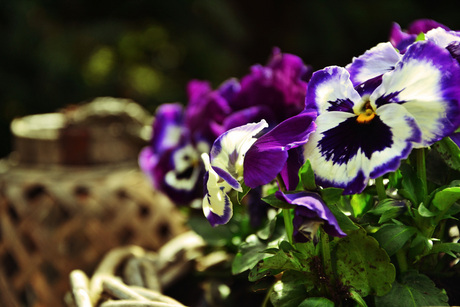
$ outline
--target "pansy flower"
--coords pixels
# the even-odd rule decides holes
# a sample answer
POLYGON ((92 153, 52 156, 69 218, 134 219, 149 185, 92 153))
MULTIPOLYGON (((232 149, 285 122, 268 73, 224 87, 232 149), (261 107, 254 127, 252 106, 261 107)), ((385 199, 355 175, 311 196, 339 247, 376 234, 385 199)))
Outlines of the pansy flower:
MULTIPOLYGON (((352 62, 345 67, 350 73, 352 82, 354 86, 373 78, 379 80, 378 78, 385 73, 394 69, 396 64, 401 59, 402 55, 394 46, 394 39, 386 43, 381 43, 367 51, 362 55, 358 57, 354 57, 352 62)), ((430 41, 443 48, 446 48, 457 61, 460 59, 460 32, 447 30, 447 27, 430 20, 420 20, 412 30, 417 31, 426 32, 425 36, 425 40, 430 41), (426 22, 426 26, 421 26, 426 22)), ((416 35, 414 34, 410 41, 405 48, 414 43, 416 35)))
POLYGON ((234 79, 229 79, 223 83, 220 87, 214 91, 208 81, 192 80, 187 84, 187 91, 189 99, 185 112, 185 125, 192 135, 192 139, 205 139, 211 144, 220 134, 224 132, 222 125, 226 117, 230 115, 232 111, 229 105, 229 100, 238 92, 240 87, 238 82, 234 79))
POLYGON ((200 156, 202 152, 207 152, 210 146, 204 141, 192 142, 189 129, 184 124, 184 111, 182 105, 175 103, 170 104, 163 104, 158 108, 153 126, 153 136, 150 145, 144 148, 139 155, 139 164, 141 169, 149 178, 156 189, 162 191, 178 204, 185 204, 194 199, 201 197, 200 180, 203 175, 203 170, 199 166, 201 162, 200 156))
POLYGON ((428 41, 430 41, 442 47, 447 49, 450 53, 452 57, 453 57, 458 61, 460 61, 460 32, 456 31, 449 31, 442 28, 436 28, 426 33, 425 38, 428 41))
POLYGON ((420 19, 416 20, 410 24, 407 30, 403 31, 398 23, 393 23, 390 32, 390 41, 392 45, 403 53, 404 53, 407 47, 413 43, 414 43, 417 37, 421 33, 426 33, 430 30, 437 28, 442 28, 446 30, 450 30, 447 26, 430 19, 420 19))
POLYGON ((279 199, 296 206, 294 210, 293 227, 293 239, 297 242, 305 242, 313 240, 317 232, 318 228, 322 225, 323 229, 330 235, 338 237, 343 237, 347 234, 343 232, 337 222, 336 218, 318 194, 304 191, 291 194, 285 194, 278 190, 274 195, 279 199))
MULTIPOLYGON (((279 48, 274 48, 270 59, 267 65, 263 66, 258 64, 251 67, 250 73, 241 79, 241 89, 229 103, 234 111, 239 111, 248 108, 260 108, 269 124, 278 123, 290 117, 299 113, 303 110, 307 83, 312 73, 311 67, 307 66, 303 63, 302 59, 295 55, 287 53, 282 53, 279 48)), ((260 120, 260 118, 253 117, 253 121, 260 120)))
POLYGON ((413 148, 428 146, 453 132, 460 123, 460 69, 458 63, 452 58, 447 50, 427 41, 412 44, 401 59, 396 64, 394 69, 382 75, 380 82, 376 83, 371 80, 354 87, 348 71, 339 67, 329 67, 314 73, 308 87, 306 101, 306 108, 313 108, 318 111, 317 130, 310 136, 310 140, 304 147, 305 158, 310 160, 318 183, 323 186, 332 186, 343 188, 345 194, 360 193, 366 186, 369 178, 376 178, 398 168, 401 160, 407 157, 413 148))
POLYGON ((233 207, 231 200, 227 193, 232 189, 243 192, 242 184, 243 180, 248 187, 253 188, 269 183, 280 173, 289 174, 293 173, 297 175, 300 164, 296 165, 288 163, 289 151, 305 144, 308 140, 309 135, 313 132, 316 126, 314 122, 317 112, 304 112, 288 119, 260 137, 255 138, 262 130, 268 127, 267 121, 263 120, 257 123, 252 123, 231 129, 217 138, 212 147, 209 155, 205 153, 202 156, 206 169, 205 180, 205 195, 203 199, 203 210, 211 225, 225 224, 232 217, 233 207), (286 171, 282 172, 285 167, 290 167, 286 171))

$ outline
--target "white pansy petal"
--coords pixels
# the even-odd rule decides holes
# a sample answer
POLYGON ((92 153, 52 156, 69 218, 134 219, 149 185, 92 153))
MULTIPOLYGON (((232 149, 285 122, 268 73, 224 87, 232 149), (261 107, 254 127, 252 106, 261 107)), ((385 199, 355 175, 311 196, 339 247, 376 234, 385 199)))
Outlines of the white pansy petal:
POLYGON ((456 42, 460 42, 460 33, 455 31, 448 31, 440 27, 439 28, 433 29, 429 31, 425 34, 425 40, 433 42, 437 45, 443 48, 444 48, 448 47, 451 43, 456 42))
POLYGON ((265 128, 268 127, 267 121, 263 120, 258 123, 252 123, 231 129, 219 136, 214 143, 211 149, 211 164, 215 171, 236 190, 241 190, 241 186, 238 181, 242 179, 243 173, 243 168, 244 156, 245 154, 256 140, 255 136, 265 128))
POLYGON ((228 184, 226 184, 212 168, 210 164, 210 160, 208 154, 204 153, 202 157, 206 169, 205 182, 205 195, 203 199, 203 210, 204 214, 212 226, 226 224, 232 216, 233 212, 233 205, 226 192, 228 189, 228 184))
POLYGON ((421 41, 410 46, 402 59, 393 71, 384 75, 381 84, 370 97, 371 103, 375 108, 390 103, 398 103, 404 106, 415 119, 422 132, 422 140, 416 144, 416 147, 428 146, 445 136, 450 134, 460 125, 460 108, 459 104, 460 98, 460 68, 456 60, 452 58, 447 50, 438 46, 431 42, 421 41))
POLYGON ((397 51, 390 42, 385 43, 381 43, 367 51, 361 56, 353 58, 353 62, 345 67, 350 73, 352 83, 356 86, 368 80, 379 76, 389 71, 393 70, 395 66, 402 56, 397 51))
POLYGON ((316 110, 320 114, 329 111, 353 112, 352 110, 355 104, 361 101, 361 98, 357 91, 355 90, 351 81, 349 73, 343 67, 331 66, 314 73, 308 84, 306 100, 306 108, 316 110))
POLYGON ((401 159, 406 158, 412 148, 412 142, 420 140, 420 132, 413 118, 402 106, 395 104, 386 106, 378 110, 374 118, 366 123, 361 123, 356 120, 357 116, 343 112, 330 112, 320 115, 316 121, 318 128, 310 137, 309 141, 304 147, 304 158, 310 160, 318 184, 325 187, 331 186, 343 188, 345 194, 360 193, 366 186, 369 178, 375 178, 398 168, 401 159))

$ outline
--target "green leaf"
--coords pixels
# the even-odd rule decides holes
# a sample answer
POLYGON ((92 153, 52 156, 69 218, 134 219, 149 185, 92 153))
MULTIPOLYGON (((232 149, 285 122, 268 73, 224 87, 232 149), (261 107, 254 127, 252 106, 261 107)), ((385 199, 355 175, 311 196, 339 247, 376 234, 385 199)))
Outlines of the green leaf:
POLYGON ((395 268, 391 263, 389 257, 385 251, 379 247, 378 242, 373 238, 367 235, 366 230, 361 229, 354 231, 347 236, 339 240, 336 246, 336 272, 342 283, 346 286, 354 288, 357 293, 364 297, 370 294, 383 295, 389 291, 395 278, 395 268))
POLYGON ((243 189, 243 191, 242 192, 238 192, 237 195, 237 200, 240 205, 242 203, 242 199, 248 194, 251 189, 251 188, 247 186, 243 183, 241 184, 243 189))
POLYGON ((427 209, 423 203, 421 203, 418 208, 418 213, 423 217, 433 217, 437 215, 437 213, 431 212, 428 208, 427 209))
POLYGON ((307 295, 306 289, 302 284, 290 283, 285 283, 281 280, 274 284, 273 291, 270 295, 270 300, 272 304, 276 307, 290 307, 299 306, 300 303, 306 299, 307 295))
POLYGON ((257 230, 257 235, 260 239, 265 240, 269 239, 275 232, 278 220, 278 216, 279 215, 272 211, 276 210, 275 209, 271 209, 271 211, 268 211, 268 219, 266 222, 265 226, 258 231, 257 230))
POLYGON ((225 246, 229 242, 230 242, 235 235, 230 229, 230 227, 223 226, 219 227, 213 227, 204 219, 202 214, 198 215, 191 214, 188 219, 187 222, 190 228, 203 238, 209 245, 214 246, 225 246))
POLYGON ((276 208, 285 209, 291 209, 295 208, 295 205, 290 204, 277 198, 276 198, 275 194, 272 194, 262 198, 263 201, 276 208))
POLYGON ((366 193, 362 193, 360 194, 356 194, 352 195, 350 202, 351 206, 352 206, 354 215, 355 217, 359 217, 360 216, 370 208, 373 204, 373 199, 372 195, 366 193))
POLYGON ((301 307, 334 307, 335 305, 333 302, 326 298, 322 297, 310 297, 301 302, 298 306, 301 307))
POLYGON ((446 137, 441 140, 437 142, 432 146, 440 155, 446 164, 450 167, 455 170, 460 171, 460 150, 456 143, 452 141, 449 137, 446 137))
POLYGON ((455 253, 460 253, 460 243, 438 243, 433 245, 432 249, 430 250, 429 254, 440 253, 445 253, 455 258, 459 258, 458 257, 455 253))
POLYGON ((401 277, 401 282, 396 282, 394 283, 390 292, 384 296, 380 297, 376 297, 376 307, 397 306, 412 307, 425 306, 449 306, 447 302, 448 298, 446 294, 443 291, 436 287, 433 281, 425 275, 419 273, 415 271, 409 271, 401 277))
POLYGON ((417 229, 411 226, 390 224, 389 225, 385 225, 381 228, 373 235, 377 240, 380 244, 380 245, 388 254, 390 256, 394 255, 399 249, 401 249, 408 240, 417 233, 417 229))
POLYGON ((425 40, 425 33, 422 32, 418 34, 415 40, 417 43, 417 41, 421 41, 425 40))
POLYGON ((309 160, 307 160, 304 164, 299 171, 299 174, 300 182, 302 185, 304 190, 309 190, 311 191, 316 190, 315 176, 309 160))
POLYGON ((460 199, 460 187, 448 187, 436 193, 432 201, 432 204, 438 208, 439 210, 443 211, 450 207, 455 202, 460 199))
POLYGON ((350 294, 351 298, 357 302, 359 306, 363 307, 367 307, 367 305, 363 298, 356 291, 352 290, 350 290, 350 294))
POLYGON ((337 204, 340 200, 341 196, 342 198, 343 189, 335 188, 325 188, 320 190, 321 197, 326 204, 329 205, 333 205, 337 204))
POLYGON ((387 198, 377 203, 376 207, 368 211, 367 211, 366 215, 369 216, 369 214, 377 216, 380 216, 378 223, 382 224, 395 218, 402 214, 406 208, 406 201, 387 198))
POLYGON ((279 248, 285 252, 294 251, 295 249, 290 243, 286 241, 282 241, 279 246, 279 248))
POLYGON ((268 254, 261 252, 267 248, 267 245, 260 241, 256 235, 249 235, 245 242, 240 245, 240 249, 233 261, 232 266, 232 274, 236 275, 254 267, 258 262, 268 256, 268 254))
POLYGON ((315 244, 311 241, 303 243, 295 243, 295 247, 298 252, 302 254, 305 258, 306 259, 308 259, 316 255, 315 250, 315 244))
POLYGON ((418 178, 416 173, 412 167, 408 164, 401 164, 400 169, 403 177, 402 182, 402 189, 398 190, 399 194, 408 199, 415 205, 417 205, 422 202, 425 194, 426 194, 425 187, 422 183, 422 181, 418 178))
POLYGON ((286 270, 282 275, 281 280, 285 283, 297 284, 301 284, 305 286, 307 291, 309 291, 314 288, 314 282, 317 277, 313 276, 311 272, 307 271, 302 271, 286 270))
POLYGON ((394 172, 390 172, 388 176, 389 182, 389 186, 393 187, 394 188, 399 188, 399 187, 401 183, 402 177, 401 172, 399 169, 394 172))
POLYGON ((333 205, 329 205, 328 207, 336 218, 339 225, 342 230, 346 233, 353 231, 359 228, 353 221, 340 210, 337 206, 333 205))
POLYGON ((294 263, 292 260, 292 255, 288 254, 281 250, 279 250, 276 254, 264 259, 256 264, 251 270, 248 277, 249 281, 254 282, 264 277, 274 275, 286 270, 291 269, 301 271, 301 269, 298 264, 294 263))

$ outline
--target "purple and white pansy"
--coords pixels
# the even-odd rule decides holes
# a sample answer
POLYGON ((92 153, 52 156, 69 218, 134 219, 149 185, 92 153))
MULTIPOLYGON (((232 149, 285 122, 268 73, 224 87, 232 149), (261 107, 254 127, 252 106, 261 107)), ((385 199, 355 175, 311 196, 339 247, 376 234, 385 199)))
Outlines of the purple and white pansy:
POLYGON ((180 205, 188 202, 188 200, 200 197, 200 180, 203 174, 203 170, 199 166, 201 162, 200 156, 202 152, 208 152, 210 145, 205 141, 192 142, 189 130, 184 124, 184 109, 180 104, 176 103, 162 105, 158 108, 153 126, 154 133, 150 145, 144 148, 139 155, 139 166, 151 181, 155 188, 164 192, 173 200, 180 205))
POLYGON ((214 143, 209 154, 203 152, 202 157, 206 169, 205 180, 205 195, 203 199, 203 211, 212 226, 228 223, 233 214, 233 205, 227 193, 232 189, 242 192, 243 190, 240 182, 243 178, 243 168, 244 158, 246 153, 256 140, 255 136, 269 125, 263 120, 258 123, 252 123, 248 124, 228 130, 217 138, 214 143))
POLYGON ((274 194, 277 198, 295 206, 293 222, 293 239, 297 242, 313 241, 321 224, 327 234, 337 237, 343 237, 347 235, 341 229, 336 218, 318 194, 304 191, 288 194, 278 191, 274 194))
POLYGON ((227 223, 232 216, 232 203, 227 193, 232 189, 243 192, 241 181, 245 183, 248 187, 253 188, 266 184, 273 180, 285 168, 289 168, 284 172, 288 178, 294 173, 296 177, 302 163, 288 163, 289 151, 303 145, 307 142, 310 135, 316 128, 314 121, 317 113, 312 111, 301 113, 284 121, 268 132, 258 138, 255 137, 268 127, 266 120, 241 126, 229 130, 217 138, 212 147, 209 155, 205 153, 202 156, 206 169, 205 180, 205 195, 203 199, 203 211, 212 226, 227 223))
MULTIPOLYGON (((318 184, 343 188, 345 194, 360 193, 367 185, 369 178, 376 178, 397 169, 401 160, 407 157, 412 149, 428 146, 453 132, 460 125, 460 66, 447 50, 429 41, 420 41, 409 46, 400 60, 396 62, 393 69, 377 77, 369 74, 370 80, 354 85, 347 69, 339 67, 328 67, 314 73, 307 88, 306 109, 318 110, 317 129, 310 137, 310 141, 304 146, 304 157, 311 162, 318 184)), ((374 51, 389 49, 385 46, 381 46, 374 51)))

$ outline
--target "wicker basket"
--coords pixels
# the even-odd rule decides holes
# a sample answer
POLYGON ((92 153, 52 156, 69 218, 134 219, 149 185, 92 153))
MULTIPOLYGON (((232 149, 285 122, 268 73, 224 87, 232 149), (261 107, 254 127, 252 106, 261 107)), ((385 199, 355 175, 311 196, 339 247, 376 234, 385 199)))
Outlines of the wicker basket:
MULTIPOLYGON (((115 247, 134 244, 150 250, 157 250, 171 238, 184 231, 182 215, 165 196, 152 190, 151 186, 137 166, 136 160, 127 154, 120 154, 126 143, 111 136, 112 144, 105 142, 99 150, 94 148, 97 139, 85 123, 86 134, 80 146, 61 146, 69 142, 68 134, 59 131, 56 138, 38 139, 23 133, 20 137, 15 135, 20 144, 17 148, 16 157, 0 161, 0 306, 63 306, 63 296, 69 289, 69 273, 76 268, 90 274, 106 252, 115 247), (83 151, 94 154, 83 156, 73 155, 67 150, 83 151), (35 155, 38 148, 50 152, 31 158, 25 158, 35 155), (71 158, 67 164, 61 157, 71 158), (114 155, 109 152, 119 150, 114 155), (103 163, 104 155, 108 159, 103 163), (15 166, 14 161, 20 161, 15 166)), ((79 130, 78 125, 71 128, 79 130)), ((67 126, 57 128, 65 130, 67 126)), ((112 121, 116 118, 111 113, 112 121)))

